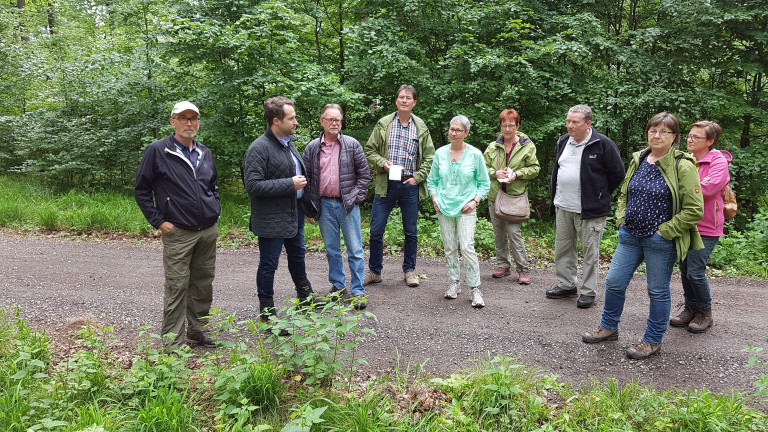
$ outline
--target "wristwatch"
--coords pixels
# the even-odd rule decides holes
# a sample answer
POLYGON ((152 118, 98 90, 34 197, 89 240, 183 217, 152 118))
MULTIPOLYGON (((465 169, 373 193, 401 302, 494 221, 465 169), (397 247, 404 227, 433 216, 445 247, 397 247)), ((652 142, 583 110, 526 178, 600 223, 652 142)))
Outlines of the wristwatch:
POLYGON ((474 199, 473 201, 477 202, 476 203, 476 205, 480 205, 479 204, 481 200, 474 199))

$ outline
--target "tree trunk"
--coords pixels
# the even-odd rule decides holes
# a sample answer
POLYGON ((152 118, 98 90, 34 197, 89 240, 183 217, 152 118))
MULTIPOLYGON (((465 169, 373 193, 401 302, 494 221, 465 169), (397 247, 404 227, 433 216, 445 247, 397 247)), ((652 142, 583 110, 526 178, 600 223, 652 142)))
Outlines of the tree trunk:
POLYGON ((30 41, 30 37, 26 33, 26 27, 25 20, 24 11, 26 4, 26 0, 16 0, 16 5, 19 10, 20 17, 19 20, 19 31, 21 35, 21 39, 24 43, 30 41))
POLYGON ((54 11, 54 7, 52 2, 48 2, 47 5, 47 10, 48 26, 49 34, 51 35, 55 34, 56 21, 54 11))

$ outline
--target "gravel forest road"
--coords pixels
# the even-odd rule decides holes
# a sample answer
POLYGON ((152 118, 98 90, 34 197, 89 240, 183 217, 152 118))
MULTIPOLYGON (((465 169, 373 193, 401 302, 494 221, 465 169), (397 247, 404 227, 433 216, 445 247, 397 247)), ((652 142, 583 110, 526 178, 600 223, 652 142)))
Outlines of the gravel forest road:
MULTIPOLYGON (((385 257, 384 282, 369 288, 370 310, 378 319, 364 322, 377 333, 360 343, 358 354, 371 364, 360 372, 360 379, 389 375, 398 364, 402 373, 410 365, 422 364, 428 375, 445 376, 471 365, 471 361, 501 354, 556 374, 573 385, 589 383, 592 378, 605 382, 612 375, 621 385, 632 380, 661 389, 706 388, 717 393, 753 391, 761 370, 745 367, 748 355, 740 351, 749 344, 768 347, 768 317, 763 300, 768 293, 768 280, 712 279, 714 326, 706 334, 695 335, 683 329, 668 328, 660 354, 644 361, 627 360, 624 350, 641 338, 645 327, 648 305, 644 275, 636 275, 630 285, 618 341, 592 345, 582 343, 580 334, 597 326, 602 308, 602 293, 591 310, 576 309, 575 299, 549 300, 543 294, 555 281, 552 269, 532 270, 532 285, 520 286, 512 276, 501 279, 491 278, 492 266, 489 261, 481 261, 482 288, 487 306, 480 310, 471 308, 466 284, 457 300, 447 300, 442 297, 447 281, 444 263, 438 259, 418 259, 417 273, 426 275, 419 288, 409 288, 403 284, 400 259, 385 257)), ((137 327, 151 322, 153 332, 158 332, 161 315, 163 284, 160 242, 155 239, 77 240, 48 236, 0 232, 0 282, 3 292, 1 306, 17 306, 33 328, 44 328, 54 342, 54 350, 71 351, 72 333, 83 320, 113 326, 119 341, 114 354, 129 359, 136 345, 137 327)), ((219 249, 213 305, 242 319, 256 319, 258 311, 254 285, 259 253, 255 248, 219 249)), ((324 294, 328 288, 325 254, 307 254, 307 269, 315 290, 324 294)), ((283 258, 276 276, 276 301, 282 301, 295 294, 283 258)), ((674 275, 672 285, 673 306, 683 298, 679 277, 674 275)))

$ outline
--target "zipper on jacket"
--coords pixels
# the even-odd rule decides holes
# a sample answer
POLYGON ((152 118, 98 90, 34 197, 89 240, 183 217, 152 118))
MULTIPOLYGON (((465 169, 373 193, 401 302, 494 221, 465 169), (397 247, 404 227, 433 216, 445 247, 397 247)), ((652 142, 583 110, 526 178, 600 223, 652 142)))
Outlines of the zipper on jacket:
MULTIPOLYGON (((192 169, 193 176, 196 183, 197 179, 196 170, 191 163, 182 153, 178 151, 174 151, 170 150, 166 147, 165 152, 180 158, 182 160, 192 169)), ((203 216, 202 200, 200 196, 200 188, 195 186, 195 193, 197 200, 198 208, 198 212, 199 218, 203 216)), ((204 153, 200 152, 198 156, 198 166, 201 164, 204 153)), ((202 220, 198 219, 197 229, 201 231, 202 220)))

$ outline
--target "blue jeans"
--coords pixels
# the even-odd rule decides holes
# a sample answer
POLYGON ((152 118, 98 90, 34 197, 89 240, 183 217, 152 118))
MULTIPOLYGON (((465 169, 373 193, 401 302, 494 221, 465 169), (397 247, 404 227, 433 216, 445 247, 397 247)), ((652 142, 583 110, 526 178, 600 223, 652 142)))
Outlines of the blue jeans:
POLYGON ((709 282, 706 276, 706 266, 710 255, 719 240, 719 236, 701 236, 704 244, 704 249, 696 250, 689 250, 685 260, 679 264, 684 294, 685 303, 691 306, 696 306, 700 308, 711 308, 711 298, 709 282))
POLYGON ((671 308, 670 279, 676 260, 676 251, 675 242, 666 240, 657 233, 650 237, 636 237, 629 233, 621 226, 618 234, 619 240, 605 282, 605 301, 600 326, 609 330, 617 329, 624 306, 626 291, 634 273, 640 264, 645 260, 647 277, 647 290, 650 301, 649 315, 643 340, 652 345, 661 344, 663 335, 666 330, 671 308))
POLYGON ((403 250, 404 259, 402 267, 404 272, 415 270, 417 250, 417 226, 419 195, 419 187, 397 181, 388 181, 388 188, 386 197, 375 195, 371 211, 370 234, 369 245, 370 249, 369 268, 372 273, 381 274, 383 267, 383 237, 389 216, 395 205, 399 204, 401 210, 403 230, 405 235, 403 250))
POLYGON ((329 264, 329 282, 338 290, 343 290, 346 286, 345 270, 341 250, 341 241, 340 232, 343 233, 351 275, 350 291, 353 296, 364 294, 363 282, 364 274, 364 258, 362 245, 360 207, 355 205, 351 211, 347 213, 341 200, 330 198, 322 198, 320 216, 318 222, 319 227, 325 246, 327 259, 329 264))
POLYGON ((260 304, 260 310, 274 308, 274 274, 277 269, 282 248, 285 246, 288 264, 288 269, 292 279, 297 288, 309 285, 306 272, 305 265, 304 220, 303 212, 299 205, 297 221, 298 229, 297 235, 291 238, 274 238, 258 237, 259 257, 259 263, 257 273, 257 293, 260 304))

